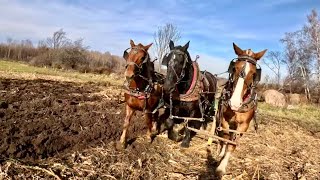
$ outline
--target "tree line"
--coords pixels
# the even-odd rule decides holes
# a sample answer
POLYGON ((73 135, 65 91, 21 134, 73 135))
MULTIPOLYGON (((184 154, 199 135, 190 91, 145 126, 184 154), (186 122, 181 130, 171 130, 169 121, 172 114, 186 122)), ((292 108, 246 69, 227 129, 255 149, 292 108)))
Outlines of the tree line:
POLYGON ((316 10, 312 10, 307 16, 305 24, 299 29, 293 32, 286 32, 280 42, 283 48, 282 50, 270 51, 264 60, 265 65, 271 69, 273 73, 273 79, 267 76, 266 83, 272 84, 278 88, 288 93, 304 93, 309 100, 317 98, 319 102, 320 86, 320 19, 316 10))
POLYGON ((61 29, 52 34, 52 36, 38 42, 39 43, 35 46, 30 39, 18 41, 8 37, 7 41, 0 44, 0 58, 5 59, 12 60, 21 61, 37 66, 58 68, 59 69, 70 69, 75 70, 81 72, 102 73, 106 74, 113 73, 122 73, 124 69, 124 65, 125 63, 122 57, 112 55, 108 52, 103 53, 96 51, 90 51, 88 46, 85 46, 83 39, 72 40, 67 37, 67 33, 61 29))

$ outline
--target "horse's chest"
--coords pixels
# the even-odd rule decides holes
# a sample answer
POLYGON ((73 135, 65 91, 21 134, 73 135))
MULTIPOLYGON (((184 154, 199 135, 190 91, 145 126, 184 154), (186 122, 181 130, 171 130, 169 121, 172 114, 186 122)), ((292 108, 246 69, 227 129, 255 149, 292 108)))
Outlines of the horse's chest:
POLYGON ((130 94, 125 94, 125 98, 127 105, 134 109, 141 111, 145 109, 152 109, 156 106, 158 102, 158 98, 156 96, 150 95, 150 97, 146 98, 142 98, 134 96, 128 95, 130 94))
POLYGON ((229 106, 224 112, 223 115, 225 120, 230 123, 234 122, 242 124, 240 123, 250 123, 250 122, 254 115, 254 110, 249 110, 249 111, 244 113, 236 112, 232 111, 229 106))
POLYGON ((198 101, 194 101, 196 102, 180 102, 176 104, 173 105, 173 108, 177 110, 178 112, 182 112, 183 111, 189 114, 190 113, 193 111, 199 111, 199 106, 198 101))

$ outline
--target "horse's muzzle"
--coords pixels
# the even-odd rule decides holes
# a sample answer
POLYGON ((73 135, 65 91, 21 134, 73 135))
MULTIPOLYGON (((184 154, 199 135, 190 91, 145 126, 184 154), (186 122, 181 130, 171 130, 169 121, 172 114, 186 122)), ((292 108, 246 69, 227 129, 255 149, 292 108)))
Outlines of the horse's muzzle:
POLYGON ((233 105, 230 100, 228 101, 229 107, 232 109, 230 110, 237 111, 241 108, 242 104, 241 102, 239 106, 237 106, 233 105))

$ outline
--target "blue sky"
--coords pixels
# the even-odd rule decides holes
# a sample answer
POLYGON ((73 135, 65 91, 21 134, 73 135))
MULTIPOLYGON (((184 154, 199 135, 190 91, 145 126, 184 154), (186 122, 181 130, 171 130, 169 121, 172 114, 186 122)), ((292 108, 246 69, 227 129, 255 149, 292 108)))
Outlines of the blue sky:
POLYGON ((182 38, 178 44, 184 44, 190 40, 190 53, 192 57, 200 55, 199 63, 202 69, 206 69, 214 73, 218 73, 226 70, 230 60, 235 57, 232 47, 232 41, 244 49, 250 48, 256 52, 264 49, 275 50, 281 50, 280 38, 287 32, 298 30, 306 21, 306 16, 314 7, 319 13, 320 0, 250 0, 246 1, 234 0, 205 1, 201 0, 159 0, 155 1, 149 0, 117 0, 113 1, 101 0, 96 1, 82 0, 59 0, 55 1, 39 0, 18 1, 14 0, 0 0, 0 41, 4 41, 9 37, 16 39, 31 39, 36 42, 47 37, 62 27, 72 39, 83 37, 92 50, 108 51, 114 54, 121 55, 124 49, 128 47, 130 39, 145 44, 152 42, 155 30, 166 23, 174 23, 181 32, 182 38))

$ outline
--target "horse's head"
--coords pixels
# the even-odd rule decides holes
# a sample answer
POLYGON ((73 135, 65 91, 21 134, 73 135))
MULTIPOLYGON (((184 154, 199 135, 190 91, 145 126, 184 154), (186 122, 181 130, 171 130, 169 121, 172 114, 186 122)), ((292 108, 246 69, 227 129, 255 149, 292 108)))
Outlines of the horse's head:
POLYGON ((177 84, 184 78, 186 65, 192 61, 188 52, 189 42, 187 43, 183 46, 174 46, 173 40, 172 42, 171 40, 169 44, 170 52, 166 54, 162 61, 162 65, 168 66, 167 67, 167 73, 164 85, 163 87, 165 92, 172 93, 175 89, 177 84))
POLYGON ((248 97, 250 97, 251 93, 252 86, 254 86, 256 82, 260 81, 261 73, 261 67, 257 68, 257 61, 266 53, 267 49, 257 53, 254 53, 251 49, 243 50, 233 43, 233 47, 235 52, 238 56, 235 61, 231 61, 229 68, 230 77, 232 81, 232 95, 230 101, 230 106, 232 110, 237 110, 241 107, 248 97))
POLYGON ((125 76, 127 79, 132 79, 132 78, 140 73, 141 73, 143 65, 146 63, 147 63, 151 60, 147 51, 151 47, 152 43, 146 46, 145 46, 140 43, 137 45, 136 46, 133 40, 130 40, 130 42, 131 48, 129 48, 128 49, 124 51, 123 57, 126 61, 126 65, 125 76), (128 51, 130 49, 129 53, 128 51))

